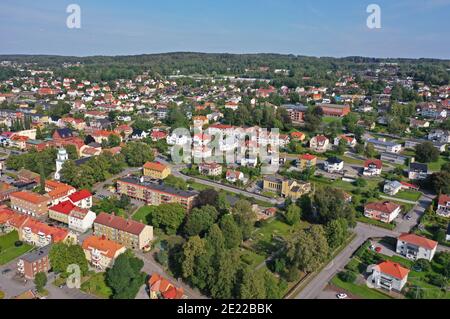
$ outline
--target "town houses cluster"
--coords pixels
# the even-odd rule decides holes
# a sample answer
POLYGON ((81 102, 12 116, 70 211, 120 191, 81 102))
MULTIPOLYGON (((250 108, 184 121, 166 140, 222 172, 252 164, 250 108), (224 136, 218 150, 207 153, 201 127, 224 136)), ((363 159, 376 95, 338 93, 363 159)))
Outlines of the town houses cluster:
MULTIPOLYGON (((33 247, 9 262, 20 277, 32 281, 38 273, 49 273, 52 267, 49 256, 52 246, 59 243, 81 246, 92 271, 102 273, 113 267, 118 257, 132 251, 148 265, 166 260, 165 268, 147 273, 146 292, 150 299, 181 299, 193 294, 184 282, 175 280, 167 265, 179 256, 167 255, 175 251, 181 256, 187 245, 186 231, 179 230, 188 223, 183 219, 172 233, 160 225, 178 222, 172 207, 180 208, 186 217, 217 199, 206 191, 214 189, 228 206, 221 207, 220 217, 235 214, 234 205, 247 200, 257 217, 258 230, 238 237, 240 253, 257 254, 258 263, 255 272, 273 260, 276 268, 285 265, 272 253, 262 253, 256 249, 284 249, 283 242, 300 229, 312 229, 316 223, 330 228, 330 217, 320 216, 322 205, 333 205, 315 196, 333 193, 348 210, 352 224, 344 226, 350 230, 368 229, 392 234, 390 254, 413 263, 423 259, 431 263, 439 252, 448 253, 450 242, 450 150, 450 84, 435 84, 404 71, 398 63, 373 62, 339 70, 327 70, 327 77, 337 80, 326 87, 311 74, 302 76, 301 82, 293 84, 295 73, 289 67, 253 66, 235 74, 184 74, 178 69, 163 75, 143 68, 135 75, 105 80, 89 78, 76 70, 90 67, 81 63, 55 67, 26 62, 2 61, 0 68, 14 69, 14 74, 0 81, 0 239, 17 232, 17 240, 33 247), (87 165, 99 158, 98 171, 87 165), (151 218, 162 206, 166 215, 151 218), (83 178, 85 187, 78 187, 77 178, 83 178)), ((367 280, 370 289, 390 294, 408 291, 411 273, 418 270, 391 258, 380 257, 358 276, 367 280)), ((255 266, 251 257, 240 257, 251 267, 255 266)), ((210 229, 203 229, 197 233, 202 236, 210 229)), ((372 247, 369 254, 381 253, 372 247)), ((346 240, 336 246, 344 248, 346 240)))

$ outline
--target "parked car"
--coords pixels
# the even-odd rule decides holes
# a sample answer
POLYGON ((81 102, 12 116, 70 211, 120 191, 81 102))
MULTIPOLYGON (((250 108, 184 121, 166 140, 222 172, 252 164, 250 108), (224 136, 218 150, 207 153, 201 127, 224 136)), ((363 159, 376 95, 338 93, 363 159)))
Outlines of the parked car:
POLYGON ((339 299, 347 299, 348 297, 348 295, 344 293, 340 293, 335 296, 339 299))

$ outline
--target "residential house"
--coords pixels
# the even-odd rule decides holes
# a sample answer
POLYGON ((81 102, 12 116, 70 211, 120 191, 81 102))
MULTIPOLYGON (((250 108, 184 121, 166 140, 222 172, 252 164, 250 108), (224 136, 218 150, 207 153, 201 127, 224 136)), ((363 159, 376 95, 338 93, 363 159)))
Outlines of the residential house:
POLYGON ((384 192, 385 193, 391 196, 394 196, 399 193, 402 189, 403 188, 401 183, 398 181, 387 181, 385 185, 383 190, 384 192))
POLYGON ((83 241, 82 245, 86 258, 90 264, 98 270, 104 271, 108 268, 111 268, 118 256, 126 251, 126 247, 114 241, 108 239, 104 236, 100 237, 94 236, 89 236, 83 241))
POLYGON ((446 195, 440 195, 438 201, 438 207, 436 213, 441 216, 449 218, 450 216, 450 196, 446 195))
POLYGON ((413 162, 415 163, 410 163, 408 175, 409 180, 423 180, 427 179, 428 175, 428 165, 426 164, 419 163, 413 162))
POLYGON ((372 177, 375 176, 380 176, 382 172, 382 162, 381 160, 373 159, 367 159, 364 164, 364 168, 363 175, 372 177))
POLYGON ((380 159, 382 160, 380 161, 387 162, 392 163, 392 164, 405 165, 410 158, 406 156, 398 155, 400 154, 386 153, 382 153, 380 159))
POLYGON ((344 161, 336 157, 331 157, 324 161, 324 170, 329 173, 338 173, 343 171, 344 167, 344 161))
POLYGON ((220 164, 214 163, 200 163, 198 167, 199 171, 200 174, 208 176, 221 176, 222 174, 222 167, 220 164))
POLYGON ((403 288, 406 284, 408 279, 409 270, 403 267, 399 264, 391 261, 385 261, 373 267, 372 271, 371 279, 376 288, 381 288, 385 289, 389 291, 393 290, 399 292, 401 292, 403 288))
POLYGON ((141 250, 148 246, 153 239, 153 227, 145 224, 141 223, 112 214, 100 213, 95 220, 94 225, 94 235, 98 237, 103 237, 121 244, 128 248, 141 250))
POLYGON ((65 224, 72 230, 83 233, 91 229, 95 219, 96 219, 96 214, 88 209, 82 208, 75 205, 69 200, 67 200, 49 208, 49 218, 51 219, 65 224))
POLYGON ((438 244, 437 242, 414 234, 404 233, 398 237, 397 241, 396 252, 401 255, 413 260, 425 259, 431 262, 436 252, 438 244))
POLYGON ((70 195, 68 198, 72 203, 80 208, 85 209, 89 209, 93 206, 92 195, 88 190, 80 190, 70 195))
POLYGON ((304 154, 299 156, 299 160, 297 162, 297 168, 298 168, 303 171, 304 170, 308 169, 315 168, 315 167, 317 163, 317 157, 313 155, 309 154, 304 154))
POLYGON ((377 202, 369 203, 364 206, 364 213, 365 217, 376 220, 386 223, 390 223, 397 218, 401 210, 401 206, 397 204, 387 201, 383 202, 377 202))
POLYGON ((18 189, 14 186, 4 182, 0 182, 0 202, 2 202, 10 199, 10 194, 18 191, 18 189))
POLYGON ((347 146, 350 147, 354 148, 356 146, 357 142, 356 138, 354 136, 344 135, 340 135, 334 139, 334 144, 335 146, 339 146, 340 141, 343 140, 345 141, 347 146))
POLYGON ((402 151, 402 145, 398 143, 394 142, 390 142, 383 139, 368 139, 366 144, 372 144, 377 151, 382 152, 398 154, 402 151))
POLYGON ((148 162, 144 164, 143 169, 143 175, 146 176, 150 177, 154 179, 158 179, 162 180, 166 178, 171 174, 171 170, 169 166, 158 162, 148 162))
POLYGON ((314 137, 310 140, 310 148, 314 151, 318 153, 323 153, 327 151, 329 147, 330 143, 329 139, 323 135, 319 135, 314 137))
POLYGON ((240 181, 244 182, 245 180, 244 174, 243 173, 236 170, 227 170, 226 175, 226 180, 231 183, 235 183, 239 181, 240 181))
POLYGON ((171 300, 180 299, 186 299, 183 288, 179 288, 170 283, 167 279, 156 273, 153 273, 150 277, 148 281, 148 288, 150 296, 150 299, 173 299, 171 300))
POLYGON ((51 267, 50 265, 49 254, 52 245, 47 245, 24 255, 20 258, 17 264, 17 272, 25 278, 29 280, 33 280, 37 273, 43 272, 44 273, 48 273, 51 267))

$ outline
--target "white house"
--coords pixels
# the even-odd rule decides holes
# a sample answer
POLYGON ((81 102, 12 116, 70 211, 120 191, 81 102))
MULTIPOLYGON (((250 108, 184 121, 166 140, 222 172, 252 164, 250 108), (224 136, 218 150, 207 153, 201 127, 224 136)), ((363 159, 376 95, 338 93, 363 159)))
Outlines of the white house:
POLYGON ((384 186, 384 193, 385 193, 391 196, 394 196, 399 193, 402 189, 402 185, 400 182, 396 181, 387 181, 385 185, 384 186))
POLYGON ((89 209, 91 208, 93 204, 92 199, 92 194, 87 190, 81 190, 77 192, 76 192, 69 196, 69 199, 72 203, 80 208, 85 209, 89 209))
POLYGON ((408 279, 409 270, 403 267, 399 264, 391 261, 386 261, 377 265, 372 268, 372 274, 370 277, 371 283, 377 288, 382 288, 390 291, 393 290, 401 292, 403 288, 406 284, 408 279))
POLYGON ((382 171, 382 162, 381 160, 373 159, 368 159, 370 160, 366 160, 364 164, 364 168, 363 175, 366 176, 380 176, 382 171))
POLYGON ((391 153, 397 154, 401 152, 402 150, 402 145, 398 143, 392 142, 387 141, 383 139, 368 139, 367 142, 368 144, 372 144, 377 151, 391 153))
POLYGON ((167 136, 166 141, 168 145, 177 145, 181 146, 186 145, 190 145, 191 143, 191 137, 187 135, 181 135, 173 133, 172 134, 167 136))
POLYGON ((75 207, 70 213, 68 217, 69 225, 69 229, 71 229, 78 232, 84 233, 90 229, 91 229, 96 218, 96 214, 88 209, 84 209, 77 207, 75 207))
POLYGON ((328 150, 330 142, 328 138, 323 135, 319 135, 314 137, 310 140, 310 148, 314 151, 320 153, 326 152, 328 150))
POLYGON ((450 196, 446 195, 440 195, 439 198, 438 203, 438 207, 436 213, 441 216, 446 217, 450 217, 450 196))
POLYGON ((330 157, 332 158, 328 158, 324 163, 324 170, 330 173, 333 173, 340 172, 343 170, 344 166, 344 161, 340 159, 335 157, 330 157))
POLYGON ((397 242, 396 252, 401 255, 413 260, 424 259, 431 261, 435 255, 438 244, 437 242, 417 235, 413 234, 404 233, 398 237, 397 242))
POLYGON ((243 173, 235 170, 228 170, 226 173, 226 180, 231 183, 235 183, 238 181, 244 181, 245 178, 243 173))
POLYGON ((352 147, 352 148, 356 146, 357 142, 355 138, 355 137, 347 135, 340 135, 334 139, 334 145, 337 146, 338 146, 342 138, 345 141, 347 146, 352 147))

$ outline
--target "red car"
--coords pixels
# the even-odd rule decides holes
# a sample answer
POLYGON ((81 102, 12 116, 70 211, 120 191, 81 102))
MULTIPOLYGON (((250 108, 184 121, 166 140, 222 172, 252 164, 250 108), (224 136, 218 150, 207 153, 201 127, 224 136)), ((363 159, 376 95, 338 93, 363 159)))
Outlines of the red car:
POLYGON ((378 254, 379 253, 382 251, 382 248, 380 247, 376 247, 375 250, 378 254))

